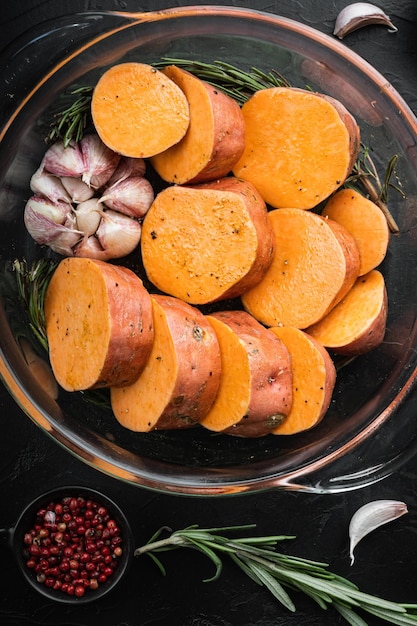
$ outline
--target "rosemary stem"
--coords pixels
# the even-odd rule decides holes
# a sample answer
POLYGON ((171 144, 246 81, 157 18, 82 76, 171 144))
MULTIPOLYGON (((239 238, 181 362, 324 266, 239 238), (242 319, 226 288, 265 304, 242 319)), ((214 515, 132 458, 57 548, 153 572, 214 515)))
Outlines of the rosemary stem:
POLYGON ((185 539, 179 534, 174 534, 164 539, 163 539, 149 543, 135 549, 134 552, 134 556, 136 557, 146 553, 151 552, 160 551, 164 549, 169 549, 169 547, 191 547, 189 541, 185 539))

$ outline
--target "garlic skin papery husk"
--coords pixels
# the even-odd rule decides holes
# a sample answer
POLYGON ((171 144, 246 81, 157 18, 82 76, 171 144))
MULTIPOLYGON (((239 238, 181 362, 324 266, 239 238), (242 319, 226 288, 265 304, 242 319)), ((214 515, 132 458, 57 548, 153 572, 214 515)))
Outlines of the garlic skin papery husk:
POLYGON ((359 508, 352 517, 349 526, 350 552, 351 566, 354 562, 354 550, 358 543, 371 532, 384 525, 400 517, 408 512, 407 506, 404 502, 395 500, 376 500, 368 503, 359 508))
POLYGON ((106 260, 120 258, 128 255, 138 246, 141 235, 141 221, 154 200, 153 187, 143 175, 145 171, 145 160, 122 157, 106 147, 95 134, 85 136, 79 143, 72 143, 67 147, 60 141, 48 148, 37 171, 33 175, 30 182, 34 195, 27 201, 24 212, 24 222, 29 233, 39 245, 47 245, 55 252, 63 256, 81 256, 106 260))
POLYGON ((116 182, 105 190, 103 195, 100 200, 104 204, 111 209, 132 217, 143 218, 148 211, 154 199, 154 192, 152 187, 148 180, 143 177, 137 176, 130 176, 120 181, 116 182))
POLYGON ((387 26, 390 32, 395 32, 398 30, 381 8, 372 4, 364 2, 358 2, 349 5, 342 9, 337 16, 333 33, 337 37, 342 39, 351 32, 370 25, 383 25, 387 26))

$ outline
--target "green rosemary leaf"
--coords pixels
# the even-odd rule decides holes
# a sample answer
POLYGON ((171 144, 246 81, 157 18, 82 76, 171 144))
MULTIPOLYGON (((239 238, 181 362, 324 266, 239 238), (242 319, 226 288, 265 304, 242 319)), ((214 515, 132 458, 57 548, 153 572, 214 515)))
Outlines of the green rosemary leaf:
POLYGON ((206 556, 212 561, 215 566, 215 574, 211 577, 203 580, 203 582, 212 582, 218 579, 222 572, 223 564, 221 560, 211 548, 207 544, 207 542, 202 541, 198 541, 193 538, 190 538, 191 547, 193 547, 202 553, 206 556))
POLYGON ((368 626, 366 622, 354 611, 353 611, 348 607, 334 601, 333 605, 337 612, 347 621, 350 626, 368 626))
POLYGON ((153 561, 156 565, 164 577, 165 575, 166 577, 166 570, 159 558, 154 555, 153 553, 149 553, 148 555, 153 561))
POLYGON ((395 625, 402 626, 412 626, 417 624, 417 616, 415 615, 396 613, 395 611, 387 613, 387 611, 383 609, 380 609, 374 606, 365 606, 362 608, 369 613, 383 620, 395 625))
POLYGON ((262 582, 260 580, 255 574, 253 570, 247 565, 245 561, 244 561, 234 553, 230 553, 230 557, 231 559, 245 574, 247 576, 257 584, 261 586, 262 586, 262 582))
POLYGON ((279 582, 267 571, 255 563, 251 563, 250 566, 248 565, 260 581, 280 603, 287 608, 290 612, 295 612, 295 606, 293 602, 285 590, 279 582))

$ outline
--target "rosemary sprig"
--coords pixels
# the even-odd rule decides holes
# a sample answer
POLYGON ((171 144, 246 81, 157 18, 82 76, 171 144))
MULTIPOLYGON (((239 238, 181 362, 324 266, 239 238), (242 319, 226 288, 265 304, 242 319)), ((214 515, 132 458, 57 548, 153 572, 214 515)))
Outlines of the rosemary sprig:
POLYGON ((392 179, 395 174, 395 170, 398 159, 398 155, 394 155, 390 160, 386 169, 383 182, 381 181, 374 163, 370 156, 368 148, 362 146, 361 151, 350 176, 345 182, 345 186, 355 186, 355 182, 360 182, 363 188, 371 201, 378 205, 384 214, 391 232, 395 233, 399 233, 399 228, 387 205, 389 187, 393 188, 404 196, 400 186, 392 184, 392 179))
POLYGON ((13 264, 13 269, 15 273, 19 297, 21 300, 29 322, 29 327, 42 349, 48 352, 48 344, 46 332, 44 312, 44 300, 46 291, 51 277, 56 267, 57 263, 44 259, 36 260, 30 266, 25 259, 21 260, 16 259, 13 264))
POLYGON ((295 538, 280 535, 260 537, 253 536, 231 539, 222 533, 241 531, 255 528, 255 525, 232 526, 206 529, 194 525, 174 532, 166 527, 155 533, 148 543, 134 551, 134 556, 148 554, 165 575, 165 568, 156 554, 181 548, 192 548, 207 556, 215 566, 215 574, 207 582, 218 579, 222 571, 223 563, 220 555, 227 555, 248 576, 256 583, 266 588, 288 610, 293 612, 297 609, 285 588, 300 591, 315 601, 323 610, 331 606, 352 626, 368 626, 357 611, 367 613, 392 624, 409 625, 417 625, 417 605, 396 603, 362 592, 350 580, 329 571, 327 564, 277 552, 274 547, 281 541, 295 538), (159 539, 164 530, 172 533, 167 538, 159 539))
POLYGON ((91 120, 91 102, 93 87, 89 86, 82 86, 74 89, 64 96, 64 102, 66 107, 55 113, 53 123, 47 139, 51 142, 62 139, 66 148, 71 141, 79 142, 82 139, 84 132, 91 120))
POLYGON ((189 72, 208 83, 224 92, 235 100, 241 105, 245 103, 249 97, 259 90, 272 87, 290 87, 289 82, 281 75, 277 71, 273 70, 266 72, 256 68, 252 68, 247 72, 231 64, 220 61, 216 61, 210 63, 165 57, 159 62, 154 64, 155 68, 163 67, 169 64, 173 64, 189 72))

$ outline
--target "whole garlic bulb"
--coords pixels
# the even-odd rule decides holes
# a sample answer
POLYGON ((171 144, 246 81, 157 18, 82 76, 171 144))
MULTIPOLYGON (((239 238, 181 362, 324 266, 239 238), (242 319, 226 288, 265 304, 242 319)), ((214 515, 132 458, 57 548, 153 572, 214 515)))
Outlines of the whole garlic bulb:
POLYGON ((122 157, 107 148, 95 134, 85 136, 79 143, 72 142, 66 149, 60 140, 48 148, 37 171, 32 176, 30 185, 34 195, 25 203, 24 220, 27 230, 38 244, 48 246, 55 252, 64 256, 82 256, 107 260, 123 257, 132 252, 139 244, 141 233, 141 221, 154 199, 153 187, 144 176, 146 163, 142 160, 122 157))

